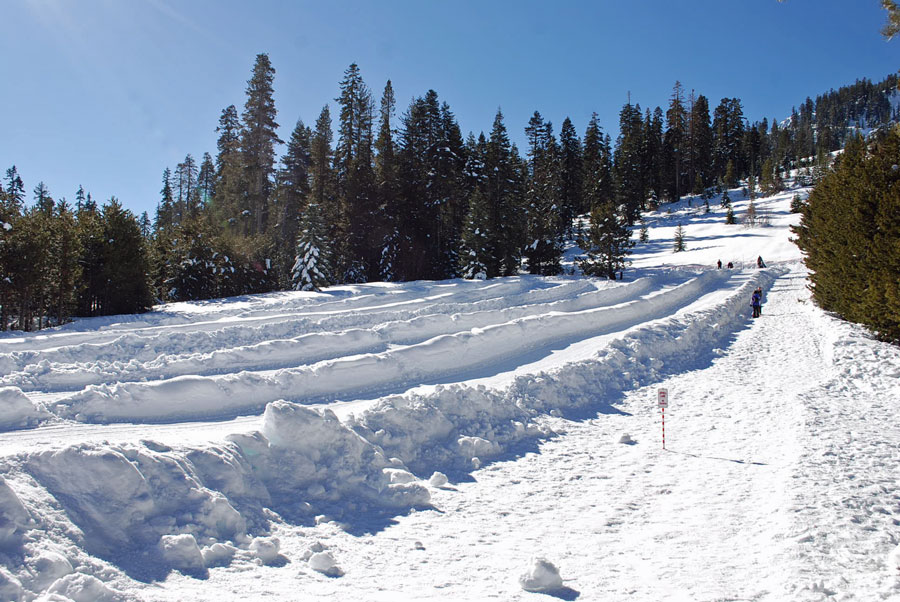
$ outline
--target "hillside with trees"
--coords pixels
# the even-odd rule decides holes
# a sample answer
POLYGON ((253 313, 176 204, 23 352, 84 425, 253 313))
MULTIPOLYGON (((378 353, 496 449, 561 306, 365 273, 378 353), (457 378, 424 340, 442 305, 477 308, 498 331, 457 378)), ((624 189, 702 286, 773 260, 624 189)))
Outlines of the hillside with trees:
POLYGON ((503 113, 499 109, 489 131, 464 135, 449 105, 433 89, 414 99, 398 117, 392 82, 386 82, 379 102, 354 63, 346 69, 333 105, 325 104, 311 128, 298 118, 287 141, 279 139, 279 113, 274 104, 275 69, 266 54, 257 55, 242 108, 229 104, 218 117, 216 153, 187 154, 182 162, 162 172, 160 195, 155 217, 132 215, 115 197, 100 206, 81 188, 73 204, 53 198, 42 182, 35 187, 31 206, 26 201, 25 184, 13 165, 0 186, 0 328, 28 330, 64 323, 73 317, 143 312, 155 303, 213 298, 290 289, 311 290, 342 283, 502 277, 519 273, 559 274, 564 241, 577 238, 586 254, 580 263, 584 273, 613 278, 625 269, 632 231, 642 212, 690 193, 706 198, 747 180, 766 194, 780 190, 783 170, 800 169, 800 178, 819 179, 826 171, 830 155, 856 133, 869 133, 899 119, 895 75, 877 84, 864 80, 803 102, 787 120, 748 122, 739 98, 724 98, 716 103, 676 81, 666 107, 643 108, 630 100, 621 109, 616 139, 604 130, 594 114, 581 135, 568 117, 558 130, 536 110, 524 129, 528 147, 521 150, 511 141, 503 113), (587 216, 587 230, 575 232, 575 216, 587 216))

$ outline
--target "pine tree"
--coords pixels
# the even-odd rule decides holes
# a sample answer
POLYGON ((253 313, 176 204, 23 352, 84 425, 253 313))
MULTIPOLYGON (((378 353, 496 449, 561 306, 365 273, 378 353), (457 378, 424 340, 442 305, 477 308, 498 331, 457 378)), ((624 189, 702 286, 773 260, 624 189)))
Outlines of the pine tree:
POLYGON ((241 126, 237 111, 233 104, 222 111, 216 131, 219 135, 217 142, 216 173, 210 212, 215 223, 226 227, 231 231, 245 236, 250 234, 250 220, 242 217, 246 210, 249 217, 249 208, 245 192, 243 161, 241 150, 241 126))
POLYGON ((491 212, 480 186, 475 188, 469 200, 469 209, 461 239, 460 266, 460 273, 463 278, 485 280, 488 276, 488 266, 495 261, 496 251, 493 246, 495 238, 489 230, 491 212))
POLYGON ((56 319, 56 324, 62 324, 68 321, 75 311, 76 297, 76 288, 81 276, 81 267, 78 261, 80 254, 78 231, 75 216, 64 199, 56 204, 56 217, 53 224, 52 237, 52 251, 53 263, 51 279, 53 290, 53 306, 50 310, 56 319))
POLYGON ((327 286, 330 282, 327 252, 327 243, 324 225, 320 215, 318 205, 311 203, 303 215, 300 232, 296 248, 296 255, 292 270, 292 286, 294 290, 305 291, 316 291, 327 286))
POLYGON ((580 267, 585 275, 606 277, 613 280, 618 272, 622 272, 628 263, 627 257, 634 244, 624 216, 616 211, 613 202, 607 202, 593 207, 590 216, 590 225, 586 236, 579 241, 579 245, 586 252, 586 256, 578 261, 580 267))
POLYGON ((102 268, 100 288, 99 309, 96 315, 105 315, 131 313, 141 313, 151 308, 153 299, 148 278, 149 266, 147 253, 137 220, 131 212, 124 209, 114 196, 102 209, 102 268))
POLYGON ((644 128, 640 107, 631 105, 629 101, 621 110, 619 124, 620 132, 617 138, 614 156, 614 177, 616 185, 616 192, 619 204, 625 205, 628 222, 633 224, 645 207, 647 195, 646 180, 643 169, 643 159, 642 154, 644 128))
POLYGON ((396 104, 392 83, 387 80, 381 100, 379 132, 375 142, 375 170, 378 200, 378 211, 383 217, 382 250, 379 265, 379 277, 388 282, 397 278, 397 266, 400 250, 399 236, 400 210, 400 188, 398 168, 397 151, 394 139, 395 133, 393 124, 396 104))
POLYGON ((197 217, 190 217, 179 226, 174 242, 172 275, 166 284, 170 300, 178 301, 199 300, 217 297, 218 288, 216 264, 214 258, 216 252, 211 232, 202 219, 197 217))
POLYGON ((269 205, 274 187, 275 157, 275 145, 282 143, 277 134, 278 124, 275 120, 277 113, 274 103, 274 96, 273 84, 275 71, 267 54, 257 54, 253 72, 246 89, 247 98, 242 116, 243 127, 241 139, 241 151, 246 185, 247 205, 250 212, 251 234, 266 234, 269 226, 269 205))
POLYGON ((276 220, 273 231, 276 243, 276 267, 281 283, 285 288, 289 285, 301 215, 310 194, 310 169, 311 163, 310 148, 311 131, 298 119, 287 146, 287 151, 281 160, 281 167, 277 175, 277 184, 274 204, 276 220))
POLYGON ((335 152, 335 163, 337 170, 338 196, 346 216, 349 255, 343 267, 344 278, 349 281, 375 280, 378 276, 382 245, 378 233, 382 231, 381 218, 378 212, 378 200, 375 182, 373 141, 374 102, 368 88, 362 79, 358 66, 354 63, 348 67, 340 84, 341 94, 336 100, 340 107, 337 145, 335 152))
POLYGON ((607 139, 603 136, 596 113, 593 113, 585 133, 583 147, 583 197, 584 201, 591 211, 598 206, 613 202, 613 192, 610 153, 607 139))
POLYGON ((196 199, 198 204, 198 208, 208 209, 215 193, 216 169, 211 156, 208 152, 204 152, 198 173, 196 199))
POLYGON ((685 236, 683 228, 681 224, 676 227, 673 244, 673 248, 675 252, 681 252, 686 250, 685 236))
POLYGON ((521 197, 521 160, 509 139, 502 112, 498 109, 485 149, 484 182, 483 192, 488 210, 488 219, 485 228, 490 238, 487 246, 493 251, 486 264, 487 277, 514 275, 518 273, 525 236, 524 212, 520 210, 518 201, 521 197))
POLYGON ((310 149, 311 169, 311 181, 309 203, 317 205, 322 217, 327 247, 330 251, 333 282, 339 282, 340 266, 346 265, 348 255, 346 239, 347 224, 336 193, 336 178, 333 165, 332 132, 330 110, 326 104, 318 116, 312 136, 310 149))
POLYGON ((667 128, 664 137, 664 165, 663 178, 665 194, 668 199, 674 201, 678 200, 688 187, 685 183, 686 150, 687 142, 687 112, 684 106, 683 88, 680 82, 676 81, 666 115, 667 128))
POLYGON ((524 254, 528 260, 529 273, 544 275, 555 275, 561 271, 560 263, 562 252, 561 227, 559 223, 559 194, 560 190, 559 173, 558 147, 552 132, 552 126, 549 122, 545 123, 539 112, 535 111, 525 131, 529 141, 529 152, 530 162, 528 190, 526 194, 528 241, 524 254))
POLYGON ((640 242, 649 242, 649 233, 647 224, 642 219, 641 224, 639 238, 640 242))
POLYGON ((585 211, 583 200, 582 153, 581 141, 571 120, 567 117, 563 122, 560 134, 560 158, 559 162, 560 180, 560 216, 566 235, 571 236, 575 217, 585 211))
POLYGON ((713 144, 713 132, 711 128, 708 99, 701 93, 692 104, 689 118, 690 154, 690 177, 694 185, 694 191, 697 195, 714 181, 712 154, 713 144))

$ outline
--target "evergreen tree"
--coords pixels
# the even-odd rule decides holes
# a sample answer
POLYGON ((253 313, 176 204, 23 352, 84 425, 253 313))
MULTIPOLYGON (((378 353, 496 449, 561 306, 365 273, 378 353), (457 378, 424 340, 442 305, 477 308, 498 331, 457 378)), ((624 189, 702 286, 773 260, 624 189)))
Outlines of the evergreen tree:
POLYGON ((332 271, 330 275, 334 282, 339 282, 340 266, 345 265, 348 252, 346 246, 346 232, 348 227, 336 193, 336 178, 333 165, 332 132, 330 110, 326 104, 320 113, 312 135, 310 151, 311 167, 311 181, 309 203, 317 205, 322 217, 324 228, 326 245, 330 252, 332 271))
POLYGON ((215 193, 216 169, 211 156, 208 152, 204 152, 198 173, 196 198, 199 208, 208 209, 215 193))
POLYGON ((598 121, 596 112, 594 113, 587 127, 583 144, 583 200, 591 210, 601 205, 613 202, 613 193, 610 152, 607 139, 603 134, 598 121))
POLYGON ((645 178, 649 199, 654 203, 651 208, 655 209, 656 205, 663 196, 663 179, 664 149, 663 120, 661 107, 655 107, 652 117, 648 109, 644 123, 644 137, 642 151, 642 170, 645 178))
POLYGON ((149 310, 153 303, 150 285, 148 278, 149 266, 147 253, 137 220, 129 210, 125 210, 114 196, 102 209, 102 243, 101 260, 102 268, 98 311, 93 315, 105 315, 131 313, 141 313, 149 310))
POLYGON ((53 288, 53 305, 50 312, 56 319, 56 324, 62 324, 68 321, 75 311, 76 303, 76 288, 81 276, 81 268, 79 261, 80 253, 78 231, 75 216, 66 202, 62 200, 56 204, 56 217, 53 224, 51 254, 53 258, 52 272, 50 278, 53 288))
POLYGON ((243 161, 241 150, 241 126, 237 111, 233 104, 222 111, 216 131, 219 135, 217 142, 216 171, 211 208, 212 219, 219 225, 227 226, 230 231, 247 236, 250 232, 249 208, 245 192, 243 161))
POLYGON ((216 263, 214 257, 216 253, 211 232, 202 219, 197 217, 193 217, 184 221, 180 226, 174 239, 172 275, 166 284, 169 298, 175 301, 202 300, 216 297, 218 290, 216 263))
POLYGON ((639 238, 640 242, 649 242, 649 233, 647 224, 642 219, 641 222, 639 238))
POLYGON ((686 250, 685 236, 683 228, 681 224, 676 227, 673 244, 673 250, 676 252, 681 252, 686 250))
POLYGON ((580 259, 578 263, 584 274, 591 276, 600 276, 615 280, 617 272, 622 272, 628 263, 627 256, 631 253, 630 249, 634 246, 624 215, 618 212, 612 202, 608 201, 593 208, 590 215, 590 224, 587 234, 578 243, 586 253, 586 257, 580 259))
POLYGON ((374 104, 370 91, 362 79, 358 66, 354 63, 348 67, 340 84, 341 94, 336 100, 340 108, 337 145, 335 152, 335 163, 337 170, 338 193, 342 208, 346 215, 349 256, 341 268, 347 281, 375 280, 378 276, 382 246, 379 234, 382 230, 381 217, 378 212, 378 198, 375 184, 373 138, 374 104))
POLYGON ((690 127, 690 177, 694 184, 694 192, 698 194, 714 182, 712 154, 713 144, 713 133, 711 129, 708 99, 701 94, 697 97, 692 106, 689 119, 690 127))
POLYGON ((311 203, 303 215, 299 237, 297 243, 295 260, 292 269, 292 285, 294 290, 305 291, 316 291, 330 284, 327 249, 326 233, 317 204, 311 203))
POLYGON ((539 112, 535 111, 525 131, 529 141, 529 150, 530 164, 528 189, 526 195, 528 240, 524 253, 528 261, 529 273, 544 275, 554 275, 560 272, 560 261, 562 253, 561 227, 559 221, 559 149, 552 132, 552 126, 549 122, 545 123, 539 112))
POLYGON ((257 54, 253 72, 246 89, 247 98, 242 116, 243 126, 241 141, 241 151, 246 185, 247 205, 250 212, 251 234, 266 234, 269 226, 269 205, 274 187, 275 157, 275 145, 282 143, 277 134, 278 124, 275 120, 277 113, 274 103, 274 96, 273 84, 275 71, 267 54, 257 54))
POLYGON ((617 138, 614 156, 614 177, 616 185, 616 193, 619 204, 624 205, 629 223, 633 224, 644 209, 647 196, 646 181, 644 170, 642 151, 644 140, 644 127, 640 107, 632 105, 628 102, 620 112, 619 126, 620 132, 617 138))
POLYGON ((585 211, 583 200, 582 153, 581 141, 571 121, 568 117, 563 121, 559 141, 560 149, 559 170, 560 190, 560 204, 559 213, 566 235, 571 236, 575 217, 585 211))
POLYGON ((498 109, 485 149, 483 193, 488 210, 488 220, 484 227, 490 238, 487 246, 493 251, 486 263, 487 278, 518 274, 526 227, 523 213, 519 207, 520 191, 521 160, 511 144, 509 139, 502 112, 498 109))
POLYGON ((394 139, 395 135, 393 123, 396 103, 391 80, 387 80, 381 100, 379 132, 375 142, 375 170, 378 200, 378 212, 383 216, 382 249, 379 265, 379 275, 382 280, 389 281, 396 279, 400 249, 399 236, 399 224, 401 220, 400 189, 398 167, 397 150, 394 139))
POLYGON ((666 115, 667 126, 664 137, 663 184, 666 198, 673 201, 677 200, 690 187, 685 185, 686 179, 685 167, 687 163, 686 158, 687 134, 687 112, 684 105, 683 89, 681 83, 676 81, 666 115))
POLYGON ((488 265, 493 263, 496 253, 494 246, 495 236, 488 230, 491 219, 491 211, 487 204, 487 200, 482 191, 482 187, 478 186, 474 190, 469 200, 469 209, 461 239, 460 270, 462 278, 485 280, 488 276, 488 265))
POLYGON ((736 98, 723 98, 714 111, 713 124, 713 161, 715 175, 724 177, 726 186, 734 187, 738 178, 744 171, 744 163, 741 151, 744 129, 743 113, 740 100, 736 98), (727 176, 729 162, 731 166, 731 176, 727 176))
POLYGON ((276 266, 282 286, 286 288, 291 281, 291 271, 294 260, 296 243, 302 211, 306 204, 310 193, 311 141, 311 131, 303 124, 302 120, 298 120, 287 146, 287 151, 281 160, 281 167, 277 175, 277 184, 274 207, 276 219, 274 231, 276 246, 276 266))

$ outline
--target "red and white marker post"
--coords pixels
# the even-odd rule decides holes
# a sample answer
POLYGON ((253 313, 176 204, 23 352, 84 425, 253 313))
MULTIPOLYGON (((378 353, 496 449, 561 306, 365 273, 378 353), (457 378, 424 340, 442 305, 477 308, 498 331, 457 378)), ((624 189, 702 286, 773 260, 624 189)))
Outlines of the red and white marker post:
POLYGON ((662 447, 665 451, 665 410, 668 405, 668 391, 664 388, 660 388, 658 391, 658 405, 661 410, 662 414, 662 447))

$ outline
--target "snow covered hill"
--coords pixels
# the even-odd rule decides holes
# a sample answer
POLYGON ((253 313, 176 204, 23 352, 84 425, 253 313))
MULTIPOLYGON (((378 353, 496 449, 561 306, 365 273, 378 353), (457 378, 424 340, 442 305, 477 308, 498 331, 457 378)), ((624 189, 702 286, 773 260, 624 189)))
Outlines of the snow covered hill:
MULTIPOLYGON (((149 314, 80 321, 57 330, 0 336, 0 600, 485 600, 575 600, 900 600, 900 429, 893 411, 900 388, 900 352, 811 305, 798 252, 789 239, 793 190, 754 202, 765 226, 728 225, 716 200, 710 213, 694 198, 645 216, 651 240, 639 244, 624 280, 612 282, 571 276, 363 285, 162 306, 149 314), (763 318, 750 320, 749 295, 757 286, 764 290, 763 318), (669 389, 664 451, 656 391, 669 389), (678 224, 686 234, 687 251, 674 254, 672 240, 678 224), (717 259, 736 268, 716 270, 717 259)), ((731 194, 739 220, 749 204, 736 189, 731 194)))

